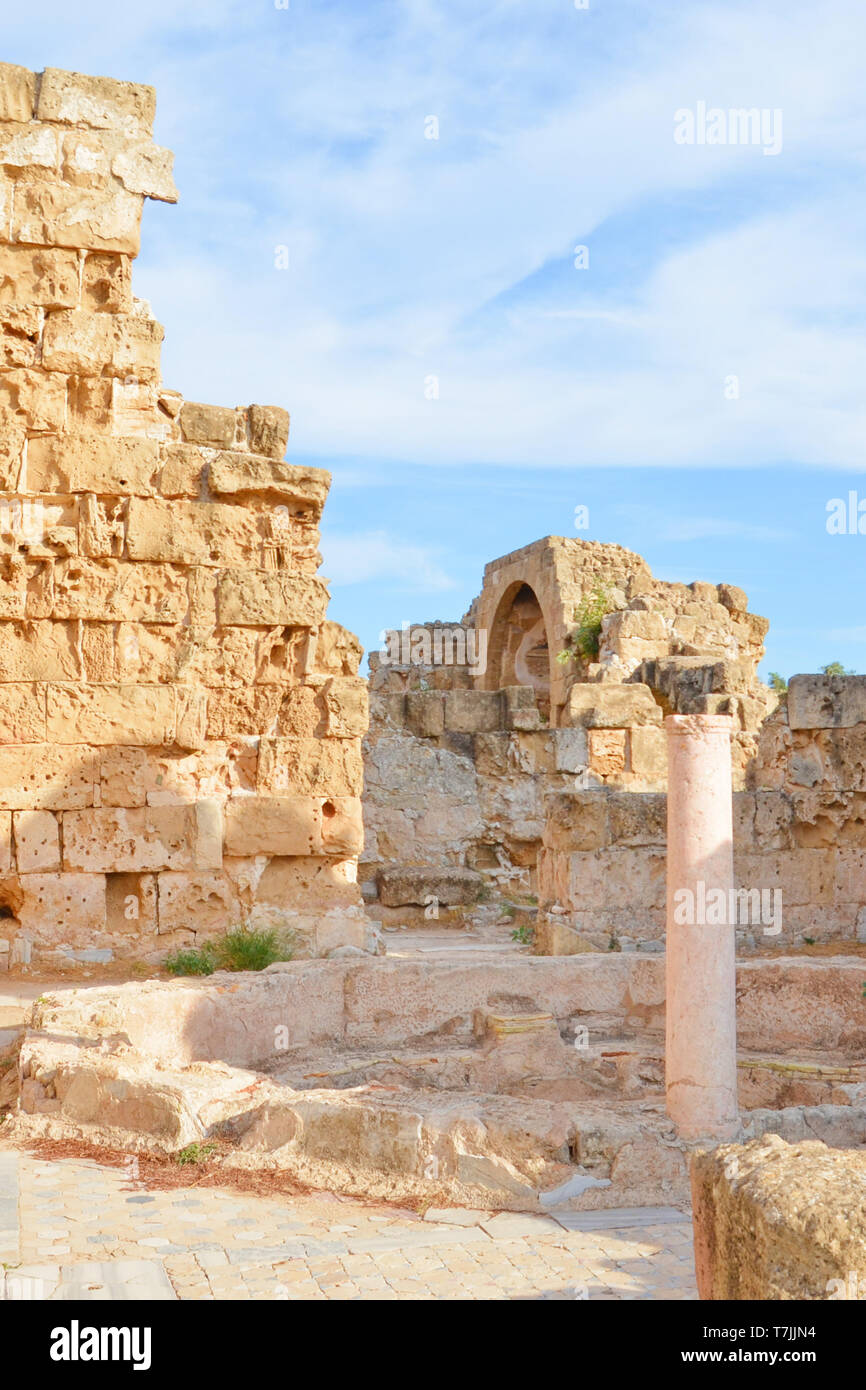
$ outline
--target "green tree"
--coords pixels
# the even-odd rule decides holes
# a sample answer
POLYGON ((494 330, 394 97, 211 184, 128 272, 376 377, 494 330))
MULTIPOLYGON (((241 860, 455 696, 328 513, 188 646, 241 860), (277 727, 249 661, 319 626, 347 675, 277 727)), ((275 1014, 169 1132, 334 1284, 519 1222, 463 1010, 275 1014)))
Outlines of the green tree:
POLYGON ((838 661, 834 661, 825 665, 821 669, 822 673, 830 677, 841 676, 849 676, 857 674, 854 670, 845 668, 842 663, 838 661))

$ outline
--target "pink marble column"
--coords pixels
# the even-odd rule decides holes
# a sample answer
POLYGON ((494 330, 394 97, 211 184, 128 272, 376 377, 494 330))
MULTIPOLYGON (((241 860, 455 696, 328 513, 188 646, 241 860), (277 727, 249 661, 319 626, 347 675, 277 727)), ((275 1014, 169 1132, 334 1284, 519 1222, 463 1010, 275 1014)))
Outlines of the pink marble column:
POLYGON ((666 1042, 666 1079, 667 1109, 683 1138, 730 1139, 738 1129, 736 1048, 735 965, 735 932, 727 907, 733 882, 731 745, 732 718, 724 715, 676 715, 665 718, 668 755, 667 839, 666 1042))

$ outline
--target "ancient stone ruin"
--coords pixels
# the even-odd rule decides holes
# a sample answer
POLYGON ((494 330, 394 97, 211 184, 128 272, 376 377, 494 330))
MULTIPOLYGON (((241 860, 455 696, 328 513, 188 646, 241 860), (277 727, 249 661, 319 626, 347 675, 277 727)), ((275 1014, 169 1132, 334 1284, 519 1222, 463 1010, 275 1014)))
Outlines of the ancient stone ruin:
POLYGON ((293 928, 301 953, 364 946, 371 933, 359 907, 356 863, 361 844, 360 737, 367 727, 366 684, 356 674, 361 650, 353 637, 327 620, 328 587, 318 575, 318 527, 330 475, 283 462, 290 425, 286 410, 265 406, 231 409, 188 402, 160 382, 161 326, 131 289, 144 198, 176 201, 169 153, 152 142, 153 89, 49 69, 40 75, 7 66, 0 70, 0 332, 0 439, 2 546, 0 577, 0 706, 1 962, 104 960, 194 941, 232 922, 279 922, 293 928))
MULTIPOLYGON (((746 1140, 744 1174, 786 1142, 823 1141, 819 1160, 842 1173, 841 1210, 866 1139, 864 964, 866 918, 866 677, 795 676, 782 700, 757 677, 768 624, 732 584, 660 582, 639 556, 614 545, 547 537, 487 565, 480 595, 459 622, 425 622, 391 634, 363 679, 357 640, 328 619, 317 534, 330 476, 285 462, 289 417, 280 407, 227 408, 187 402, 159 382, 160 326, 130 290, 143 198, 175 199, 170 154, 152 144, 153 90, 49 69, 42 75, 0 66, 0 449, 3 558, 0 582, 0 969, 50 982, 6 1055, 16 1059, 0 1097, 16 1108, 9 1134, 53 1136, 169 1154, 206 1138, 223 1145, 227 1165, 270 1168, 328 1190, 392 1200, 531 1210, 686 1205, 694 1153, 704 1296, 782 1296, 803 1287, 798 1256, 782 1276, 761 1255, 729 1254, 759 1208, 767 1230, 777 1221, 761 1179, 728 1193, 709 1145, 746 1140), (235 925, 291 931, 295 957, 260 971, 169 981, 160 972, 169 949, 203 942, 235 925), (59 989, 50 972, 110 964, 126 981, 59 989), (723 917, 703 916, 709 894, 722 895, 723 917)), ((828 1270, 844 1263, 834 1226, 828 1270)))

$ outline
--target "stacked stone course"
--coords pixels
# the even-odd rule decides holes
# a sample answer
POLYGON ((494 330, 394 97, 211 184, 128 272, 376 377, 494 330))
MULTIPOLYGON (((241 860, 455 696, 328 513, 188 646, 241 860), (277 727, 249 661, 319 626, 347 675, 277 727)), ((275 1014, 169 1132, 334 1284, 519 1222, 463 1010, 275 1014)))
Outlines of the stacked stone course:
POLYGON ((0 64, 0 914, 0 967, 38 955, 140 954, 190 941, 244 919, 295 926, 300 948, 317 954, 366 940, 355 871, 361 843, 361 737, 367 726, 366 683, 356 675, 361 651, 354 637, 327 620, 328 587, 318 575, 318 528, 330 475, 283 462, 290 423, 286 411, 268 406, 229 409, 188 402, 160 380, 161 326, 130 288, 144 198, 175 202, 171 154, 151 140, 156 95, 151 88, 49 69, 41 74, 0 64))

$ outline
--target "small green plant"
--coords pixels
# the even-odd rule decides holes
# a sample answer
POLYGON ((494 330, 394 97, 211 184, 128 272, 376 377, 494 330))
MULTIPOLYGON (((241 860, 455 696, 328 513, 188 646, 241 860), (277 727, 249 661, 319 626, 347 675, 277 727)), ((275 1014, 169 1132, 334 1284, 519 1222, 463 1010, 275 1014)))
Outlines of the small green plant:
POLYGON ((173 1156, 175 1162, 181 1166, 200 1163, 206 1161, 217 1148, 216 1143, 201 1143, 195 1142, 190 1144, 173 1156))
POLYGON ((515 928, 511 934, 511 939, 516 942, 522 945, 531 945, 533 940, 534 933, 532 927, 527 925, 522 925, 515 928))
POLYGON ((501 915, 508 917, 513 919, 516 915, 517 909, 515 905, 511 903, 503 903, 501 911, 501 915))
POLYGON ((252 930, 239 926, 231 930, 223 937, 209 944, 213 952, 216 968, 231 971, 259 971, 276 962, 290 960, 294 953, 294 941, 281 935, 276 929, 252 930))
POLYGON ((602 623, 603 619, 612 609, 612 598, 610 592, 606 587, 600 585, 583 598, 575 611, 574 617, 576 626, 569 639, 569 646, 557 654, 557 661, 564 664, 576 659, 595 661, 598 657, 602 623))
POLYGON ((165 969, 173 976, 204 976, 212 974, 215 968, 211 951, 207 949, 190 948, 177 950, 169 955, 164 962, 165 969))
POLYGON ((804 943, 810 946, 815 944, 815 938, 810 937, 805 935, 803 938, 804 943))
POLYGON ((787 693, 788 683, 786 679, 778 672, 770 672, 768 678, 768 685, 774 692, 780 695, 787 693))
POLYGON ((842 663, 838 661, 834 661, 825 665, 821 668, 822 673, 828 676, 834 677, 849 676, 855 675, 857 673, 852 669, 845 668, 842 663))
POLYGON ((202 947, 182 949, 170 954, 165 960, 165 969, 174 976, 207 976, 217 970, 234 971, 259 971, 274 963, 293 959, 295 942, 291 934, 281 934, 275 929, 252 930, 238 925, 221 937, 204 943, 202 947))
POLYGON ((615 935, 611 934, 608 944, 608 950, 612 952, 621 952, 621 944, 615 935))

